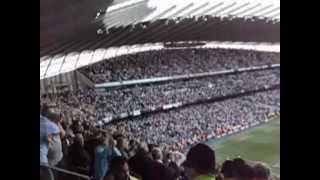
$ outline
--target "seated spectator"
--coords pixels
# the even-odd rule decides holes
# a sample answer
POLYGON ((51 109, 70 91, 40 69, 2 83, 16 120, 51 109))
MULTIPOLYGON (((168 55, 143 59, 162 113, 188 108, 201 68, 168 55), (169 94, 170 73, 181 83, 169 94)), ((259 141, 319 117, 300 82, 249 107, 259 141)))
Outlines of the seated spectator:
POLYGON ((271 172, 270 174, 270 169, 264 165, 260 163, 259 163, 254 166, 255 176, 255 180, 269 180, 270 176, 271 172))
POLYGON ((120 156, 118 157, 114 157, 111 161, 108 173, 107 174, 104 178, 104 180, 136 180, 138 179, 130 175, 129 167, 127 161, 125 157, 120 157, 120 156))
POLYGON ((214 172, 215 170, 215 153, 209 146, 200 143, 191 148, 187 154, 187 156, 186 160, 182 165, 185 169, 185 173, 189 180, 215 180, 214 172))

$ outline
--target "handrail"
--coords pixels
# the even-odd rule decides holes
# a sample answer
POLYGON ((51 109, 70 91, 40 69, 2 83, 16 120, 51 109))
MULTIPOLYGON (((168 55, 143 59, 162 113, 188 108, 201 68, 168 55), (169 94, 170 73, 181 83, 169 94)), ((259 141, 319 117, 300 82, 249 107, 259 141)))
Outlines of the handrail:
POLYGON ((40 163, 40 166, 49 168, 54 170, 57 171, 67 174, 79 177, 85 179, 91 180, 91 178, 89 176, 85 175, 75 172, 60 168, 53 166, 52 166, 45 164, 40 163))

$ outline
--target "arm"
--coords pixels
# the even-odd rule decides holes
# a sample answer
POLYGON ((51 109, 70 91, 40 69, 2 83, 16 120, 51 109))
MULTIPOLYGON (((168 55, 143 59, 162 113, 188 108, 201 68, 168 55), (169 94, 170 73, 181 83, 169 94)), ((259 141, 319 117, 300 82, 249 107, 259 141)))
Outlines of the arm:
POLYGON ((60 134, 61 138, 64 138, 66 134, 66 133, 61 124, 60 123, 59 121, 57 124, 60 130, 60 134))

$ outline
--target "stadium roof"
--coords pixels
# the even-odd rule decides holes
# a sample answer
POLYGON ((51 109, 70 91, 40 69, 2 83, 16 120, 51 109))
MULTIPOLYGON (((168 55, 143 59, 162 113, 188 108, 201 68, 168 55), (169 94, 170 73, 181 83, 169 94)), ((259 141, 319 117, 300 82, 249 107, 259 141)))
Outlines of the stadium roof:
MULTIPOLYGON (((57 40, 49 40, 45 38, 40 38, 40 57, 48 55, 53 55, 97 48, 103 48, 131 44, 137 44, 153 42, 198 40, 239 41, 252 41, 269 42, 280 41, 279 34, 280 23, 265 23, 262 21, 250 22, 236 22, 232 21, 226 22, 214 22, 198 17, 206 15, 213 17, 229 17, 231 16, 244 18, 244 21, 249 17, 263 17, 270 19, 280 20, 280 5, 279 1, 273 0, 184 0, 163 0, 159 1, 153 0, 128 0, 119 2, 107 7, 106 15, 101 15, 96 19, 91 15, 91 22, 80 32, 75 32, 71 37, 67 37, 57 40), (216 32, 219 29, 224 32, 230 31, 233 34, 238 31, 242 31, 244 27, 251 31, 248 35, 244 34, 238 35, 243 38, 235 37, 221 38, 220 34, 216 32), (106 32, 98 36, 98 30, 106 32), (184 37, 175 37, 183 33, 184 37), (267 37, 264 35, 273 35, 275 36, 267 37), (241 27, 235 28, 240 24, 241 27), (166 21, 167 18, 172 21, 166 21), (186 18, 183 20, 178 18, 186 18)), ((56 29, 57 25, 53 27, 47 27, 47 29, 56 29)), ((88 16, 88 14, 83 14, 83 16, 88 16)), ((65 30, 59 34, 64 34, 65 30)), ((227 21, 225 19, 220 21, 227 21)))
POLYGON ((264 17, 272 19, 280 20, 280 0, 160 0, 127 0, 113 5, 108 8, 105 15, 100 18, 103 22, 105 26, 109 28, 114 27, 124 26, 141 22, 152 21, 160 19, 172 19, 180 17, 202 16, 207 15, 217 16, 221 17, 225 16, 248 17, 256 16, 259 17, 264 17))
POLYGON ((263 43, 253 45, 259 47, 264 44, 272 43, 271 47, 280 42, 280 0, 160 0, 114 0, 110 7, 104 6, 108 9, 105 14, 100 10, 101 15, 96 18, 92 17, 88 27, 79 33, 75 33, 73 37, 57 40, 40 42, 40 79, 51 77, 63 73, 68 72, 93 63, 106 59, 128 53, 138 52, 160 48, 163 48, 163 42, 180 41, 203 41, 218 42, 225 42, 230 45, 229 41, 236 42, 241 42, 245 46, 251 42, 256 42, 263 43), (102 30, 103 34, 98 34, 96 30, 102 30))

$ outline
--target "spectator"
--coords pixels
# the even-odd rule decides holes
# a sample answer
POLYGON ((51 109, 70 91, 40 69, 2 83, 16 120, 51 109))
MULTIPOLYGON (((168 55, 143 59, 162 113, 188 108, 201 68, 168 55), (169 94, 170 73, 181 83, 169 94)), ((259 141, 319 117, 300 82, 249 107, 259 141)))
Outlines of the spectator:
POLYGON ((227 49, 215 49, 210 48, 206 49, 185 49, 173 50, 175 49, 167 50, 169 49, 142 52, 131 55, 126 55, 120 56, 103 61, 81 69, 79 70, 95 83, 101 83, 113 81, 118 81, 138 79, 161 77, 162 76, 168 76, 216 71, 236 68, 243 67, 256 66, 276 63, 280 63, 280 53, 265 52, 249 50, 227 49), (170 62, 166 60, 170 58, 170 62))
POLYGON ((235 168, 236 174, 235 173, 236 180, 254 180, 255 178, 255 169, 249 165, 247 164, 243 164, 239 166, 238 166, 235 168))
POLYGON ((162 153, 160 149, 158 148, 153 148, 151 152, 153 160, 154 160, 162 164, 163 163, 162 158, 162 153))
POLYGON ((254 166, 255 176, 255 180, 269 180, 270 176, 271 172, 270 174, 270 169, 263 164, 261 163, 259 163, 254 166))
POLYGON ((95 156, 95 151, 97 146, 99 145, 101 136, 99 135, 101 134, 97 133, 95 134, 90 138, 86 140, 85 141, 84 146, 89 155, 89 159, 91 159, 91 162, 89 166, 89 176, 92 177, 94 176, 95 156))
POLYGON ((65 133, 60 123, 60 115, 52 112, 51 112, 49 113, 48 114, 48 118, 54 122, 57 126, 59 129, 59 134, 56 134, 50 138, 49 148, 48 153, 48 157, 49 165, 53 166, 56 165, 62 160, 63 156, 62 147, 61 136, 64 136, 65 134, 65 133))
POLYGON ((234 161, 230 160, 226 160, 222 165, 221 171, 220 175, 221 173, 222 177, 221 179, 226 180, 234 180, 235 176, 234 175, 235 171, 234 166, 234 161))
POLYGON ((117 141, 116 145, 117 143, 117 148, 119 151, 121 155, 122 156, 123 156, 127 159, 129 159, 128 148, 128 144, 127 140, 123 137, 118 137, 116 143, 117 141))
POLYGON ((204 144, 197 144, 189 150, 186 160, 182 165, 185 169, 186 176, 187 176, 189 180, 215 180, 214 172, 215 170, 215 153, 211 148, 204 144))
POLYGON ((74 170, 79 173, 84 174, 88 174, 90 162, 90 157, 88 153, 84 147, 84 140, 82 135, 80 134, 76 134, 74 143, 70 146, 69 155, 69 164, 72 168, 74 170))
POLYGON ((137 150, 135 154, 132 158, 130 158, 128 162, 129 164, 130 170, 139 176, 142 177, 146 171, 146 161, 151 158, 148 155, 148 148, 146 144, 144 143, 140 143, 138 146, 137 150))
POLYGON ((117 156, 119 157, 114 157, 111 161, 109 170, 107 174, 104 179, 105 180, 136 180, 138 179, 130 175, 129 167, 127 161, 125 157, 117 156))
POLYGON ((49 165, 48 153, 49 151, 50 145, 54 136, 59 136, 60 130, 59 128, 56 124, 49 120, 45 117, 40 115, 40 164, 44 166, 40 166, 40 178, 44 180, 54 180, 54 176, 52 170, 49 168, 44 167, 48 165, 49 165))
POLYGON ((110 145, 110 141, 112 141, 112 138, 110 137, 101 137, 99 144, 96 148, 95 153, 95 162, 94 171, 95 171, 94 175, 94 179, 97 180, 102 180, 105 175, 108 171, 109 170, 109 166, 111 159, 115 156, 114 153, 113 149, 110 145))

